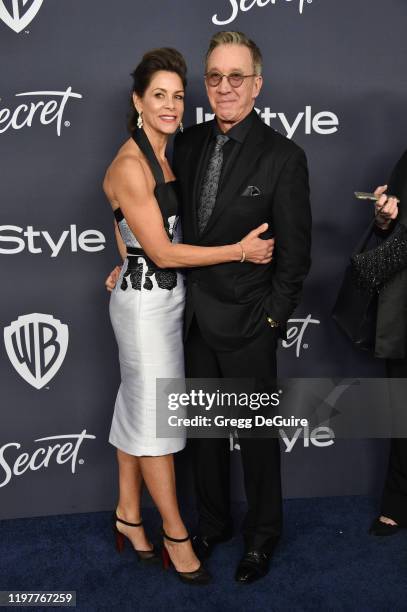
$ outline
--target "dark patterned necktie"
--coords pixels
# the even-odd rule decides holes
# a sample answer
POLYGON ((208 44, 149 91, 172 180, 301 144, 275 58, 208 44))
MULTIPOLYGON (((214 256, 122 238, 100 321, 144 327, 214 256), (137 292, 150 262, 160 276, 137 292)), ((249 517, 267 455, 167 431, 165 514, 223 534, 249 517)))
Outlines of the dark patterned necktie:
POLYGON ((212 213, 215 205, 223 163, 223 146, 230 138, 225 135, 217 135, 214 149, 210 158, 202 185, 201 194, 198 211, 198 223, 199 233, 201 234, 205 228, 212 213))

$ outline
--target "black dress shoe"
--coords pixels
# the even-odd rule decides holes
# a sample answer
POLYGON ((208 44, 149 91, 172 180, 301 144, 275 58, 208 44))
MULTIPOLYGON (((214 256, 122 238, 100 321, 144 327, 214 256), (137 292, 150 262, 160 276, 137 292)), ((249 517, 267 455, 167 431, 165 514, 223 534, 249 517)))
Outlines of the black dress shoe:
POLYGON ((238 583, 245 584, 251 583, 265 576, 269 570, 270 561, 272 554, 271 552, 264 552, 257 550, 247 550, 238 565, 235 575, 235 579, 238 583))
POLYGON ((369 535, 382 536, 389 536, 394 535, 399 532, 402 527, 398 525, 392 525, 379 520, 381 519, 379 517, 374 520, 369 530, 369 535))
POLYGON ((202 561, 208 559, 211 555, 216 545, 220 543, 225 542, 229 540, 233 537, 233 533, 228 533, 221 536, 217 536, 211 537, 203 535, 197 535, 193 537, 192 543, 196 556, 202 561))

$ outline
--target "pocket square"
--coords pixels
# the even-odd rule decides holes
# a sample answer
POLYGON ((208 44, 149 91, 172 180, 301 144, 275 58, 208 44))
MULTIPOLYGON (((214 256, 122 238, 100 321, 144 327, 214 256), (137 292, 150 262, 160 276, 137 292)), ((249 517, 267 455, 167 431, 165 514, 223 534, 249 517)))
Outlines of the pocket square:
POLYGON ((247 186, 241 195, 244 196, 252 196, 252 197, 256 196, 261 195, 261 191, 258 187, 253 185, 248 185, 250 186, 247 186))

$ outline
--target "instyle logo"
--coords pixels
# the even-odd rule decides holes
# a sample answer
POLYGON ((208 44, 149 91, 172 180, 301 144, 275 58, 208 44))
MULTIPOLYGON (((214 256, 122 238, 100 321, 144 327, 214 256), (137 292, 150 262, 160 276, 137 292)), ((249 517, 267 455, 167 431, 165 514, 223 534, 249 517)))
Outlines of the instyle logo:
POLYGON ((282 340, 282 346, 285 348, 295 347, 296 358, 300 357, 301 349, 307 349, 310 344, 303 342, 305 333, 309 326, 314 325, 319 325, 321 320, 313 319, 310 313, 306 318, 297 318, 288 320, 287 335, 287 340, 282 340))
MULTIPOLYGON (((279 436, 284 445, 284 453, 291 453, 296 445, 299 439, 302 439, 303 448, 311 448, 312 446, 320 448, 327 448, 332 446, 335 442, 335 434, 332 428, 324 426, 315 427, 311 432, 309 426, 297 428, 291 436, 286 431, 283 427, 279 429, 279 436)), ((240 444, 232 434, 229 439, 230 447, 230 451, 241 450, 240 444)))
POLYGON ((335 433, 330 427, 322 426, 317 427, 311 431, 308 426, 301 428, 297 428, 291 438, 283 428, 279 428, 279 434, 284 444, 286 453, 291 453, 299 438, 303 438, 303 444, 304 448, 308 448, 312 445, 321 448, 331 447, 334 443, 335 437, 335 433))
MULTIPOLYGON (((86 433, 86 429, 79 434, 58 435, 41 438, 34 440, 35 443, 45 442, 47 443, 36 447, 33 452, 24 452, 16 456, 12 451, 17 451, 21 449, 21 444, 17 442, 11 442, 3 445, 0 449, 0 468, 3 472, 3 477, 0 481, 0 488, 5 486, 11 482, 13 476, 18 477, 29 471, 35 471, 48 468, 53 460, 58 465, 69 463, 71 467, 71 473, 75 474, 78 463, 83 465, 84 461, 81 457, 78 461, 79 449, 85 440, 95 439, 97 437, 86 433)), ((0 479, 2 475, 0 470, 0 479)))
MULTIPOLYGON (((267 125, 273 127, 282 132, 290 139, 300 130, 306 135, 310 135, 314 134, 321 135, 332 135, 339 131, 339 119, 337 115, 330 111, 313 111, 312 106, 307 105, 303 111, 298 112, 296 116, 290 118, 283 112, 274 112, 268 107, 261 109, 255 108, 256 111, 267 125)), ((214 114, 205 112, 202 107, 196 107, 196 124, 214 119, 214 114)))
POLYGON ((0 225, 0 254, 9 255, 14 255, 23 252, 26 248, 30 254, 39 254, 46 253, 52 258, 57 257, 61 252, 63 248, 74 253, 80 250, 91 253, 102 251, 105 247, 106 240, 103 234, 98 230, 89 229, 79 233, 76 225, 72 224, 68 229, 53 237, 47 230, 35 230, 33 226, 28 226, 24 228, 14 225, 0 225))
POLYGON ((285 3, 289 3, 298 7, 299 14, 303 14, 304 8, 306 4, 311 4, 313 0, 239 0, 227 0, 230 6, 231 13, 226 13, 226 17, 222 18, 217 14, 213 15, 212 22, 216 25, 224 25, 232 23, 237 18, 239 11, 243 12, 247 12, 256 6, 262 8, 268 5, 284 5, 285 3))
POLYGON ((10 10, 7 9, 4 0, 0 0, 0 17, 7 26, 11 28, 14 32, 19 33, 28 26, 37 14, 43 4, 43 0, 11 0, 10 10))
POLYGON ((37 389, 41 389, 55 376, 62 364, 67 352, 69 337, 68 326, 50 315, 37 313, 21 316, 4 329, 4 339, 6 351, 13 366, 21 377, 28 383, 37 389))
MULTIPOLYGON (((31 127, 36 120, 42 125, 46 125, 55 124, 57 135, 61 135, 64 113, 69 100, 74 99, 82 99, 82 95, 78 93, 73 92, 71 85, 64 91, 34 91, 15 94, 15 97, 23 98, 24 102, 13 109, 8 107, 0 108, 0 135, 10 129, 19 130, 25 127, 31 127)), ((69 127, 71 122, 65 121, 64 126, 69 127)))

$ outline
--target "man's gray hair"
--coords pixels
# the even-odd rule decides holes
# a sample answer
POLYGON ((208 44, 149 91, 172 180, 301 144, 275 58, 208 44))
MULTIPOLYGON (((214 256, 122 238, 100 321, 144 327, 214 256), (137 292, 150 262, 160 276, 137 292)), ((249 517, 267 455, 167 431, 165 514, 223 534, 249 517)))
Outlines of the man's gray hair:
POLYGON ((234 31, 221 31, 212 36, 205 59, 205 65, 207 66, 209 57, 213 50, 220 45, 229 44, 233 44, 246 46, 250 50, 253 62, 254 72, 257 76, 260 76, 262 72, 262 55, 257 45, 242 32, 234 31))

